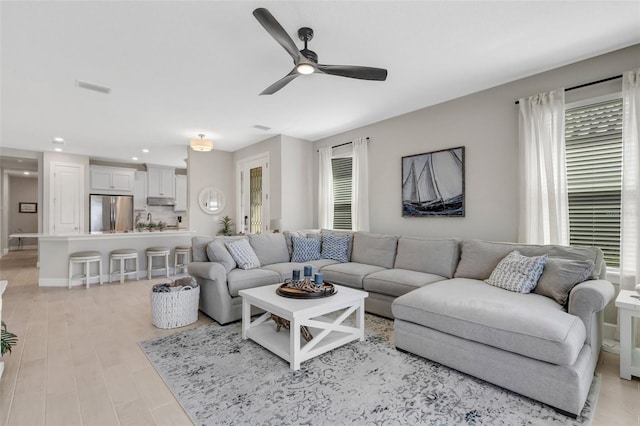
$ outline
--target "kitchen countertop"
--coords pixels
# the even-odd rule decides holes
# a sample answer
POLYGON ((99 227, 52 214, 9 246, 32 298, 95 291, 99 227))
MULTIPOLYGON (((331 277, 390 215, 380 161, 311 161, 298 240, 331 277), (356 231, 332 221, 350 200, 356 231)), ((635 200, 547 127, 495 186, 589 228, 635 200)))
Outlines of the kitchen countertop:
POLYGON ((106 232, 100 232, 76 234, 16 234, 16 236, 29 237, 36 237, 43 241, 48 241, 65 240, 69 241, 74 240, 97 239, 112 239, 147 238, 153 238, 174 235, 176 236, 191 235, 196 232, 185 229, 169 229, 162 231, 147 231, 137 232, 139 231, 114 233, 106 232))

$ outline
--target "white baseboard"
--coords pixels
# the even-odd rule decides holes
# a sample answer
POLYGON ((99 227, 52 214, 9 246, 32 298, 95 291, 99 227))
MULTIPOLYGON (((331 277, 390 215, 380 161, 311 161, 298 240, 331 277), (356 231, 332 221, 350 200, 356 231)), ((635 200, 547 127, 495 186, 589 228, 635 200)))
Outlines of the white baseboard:
MULTIPOLYGON (((40 287, 68 287, 68 278, 40 278, 38 283, 40 287)), ((72 281, 71 287, 85 285, 83 281, 77 278, 72 281)), ((147 277, 147 270, 139 270, 139 280, 147 277)), ((103 274, 102 277, 103 283, 109 283, 109 274, 103 274)), ((99 285, 97 278, 93 278, 90 283, 90 287, 97 284, 99 285)), ((170 268, 169 273, 169 280, 174 276, 173 268, 170 268)), ((158 274, 159 275, 154 275, 152 279, 157 279, 166 278, 162 275, 158 274)), ((112 281, 115 283, 119 283, 119 279, 115 274, 112 281)), ((127 276, 127 280, 136 279, 132 276, 127 276)))
POLYGON ((616 324, 606 323, 606 321, 603 325, 603 339, 608 339, 615 340, 615 334, 617 326, 616 324))

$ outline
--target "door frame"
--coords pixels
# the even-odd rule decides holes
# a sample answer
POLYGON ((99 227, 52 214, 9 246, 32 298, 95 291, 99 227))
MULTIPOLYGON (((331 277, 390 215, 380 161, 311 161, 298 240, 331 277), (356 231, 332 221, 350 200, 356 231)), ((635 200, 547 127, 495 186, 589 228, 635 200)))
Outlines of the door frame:
POLYGON ((263 166, 262 187, 263 191, 262 198, 263 203, 262 218, 263 222, 261 232, 266 232, 269 230, 270 212, 270 167, 269 169, 270 157, 269 152, 266 152, 244 158, 236 162, 236 225, 236 231, 245 232, 243 209, 243 197, 244 193, 243 182, 243 172, 248 175, 248 171, 252 168, 259 166, 263 166))

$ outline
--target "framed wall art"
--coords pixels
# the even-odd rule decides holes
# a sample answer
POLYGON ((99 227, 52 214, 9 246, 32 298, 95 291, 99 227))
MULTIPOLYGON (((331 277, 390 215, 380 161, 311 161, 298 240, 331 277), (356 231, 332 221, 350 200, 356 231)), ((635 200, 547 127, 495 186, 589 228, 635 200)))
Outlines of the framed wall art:
POLYGON ((19 213, 37 213, 37 203, 25 202, 19 202, 19 213))
POLYGON ((432 216, 465 217, 465 147, 457 147, 448 149, 402 157, 402 206, 403 216, 432 216))

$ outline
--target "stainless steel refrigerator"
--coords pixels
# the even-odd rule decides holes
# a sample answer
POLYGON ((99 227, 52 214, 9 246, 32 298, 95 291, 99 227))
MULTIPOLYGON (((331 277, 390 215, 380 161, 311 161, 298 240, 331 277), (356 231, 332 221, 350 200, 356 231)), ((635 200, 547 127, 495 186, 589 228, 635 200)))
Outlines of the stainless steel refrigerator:
POLYGON ((124 232, 133 231, 133 196, 119 196, 92 194, 90 197, 90 232, 124 232))

